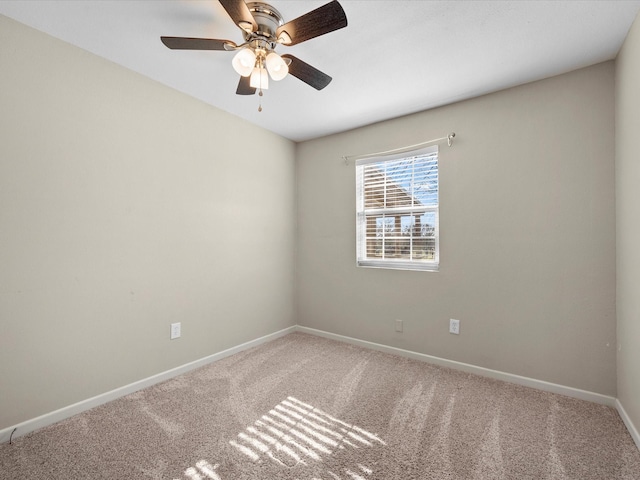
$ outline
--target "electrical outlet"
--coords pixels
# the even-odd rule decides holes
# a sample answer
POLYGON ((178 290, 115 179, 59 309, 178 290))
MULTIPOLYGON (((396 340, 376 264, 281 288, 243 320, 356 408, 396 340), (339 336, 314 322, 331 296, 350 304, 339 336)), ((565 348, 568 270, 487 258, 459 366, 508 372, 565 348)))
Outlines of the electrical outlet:
POLYGON ((179 322, 177 323, 173 323, 171 324, 170 337, 171 340, 179 338, 181 335, 181 323, 179 322))
POLYGON ((398 332, 403 332, 403 320, 397 319, 395 321, 395 331, 398 332))
POLYGON ((450 321, 449 332, 453 334, 459 334, 460 332, 460 320, 452 319, 450 319, 450 321))

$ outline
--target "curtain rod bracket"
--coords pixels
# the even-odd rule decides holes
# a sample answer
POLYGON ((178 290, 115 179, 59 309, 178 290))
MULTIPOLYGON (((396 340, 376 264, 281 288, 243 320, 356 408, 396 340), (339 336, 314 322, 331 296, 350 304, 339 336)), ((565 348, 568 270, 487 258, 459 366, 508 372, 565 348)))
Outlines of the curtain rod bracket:
POLYGON ((453 142, 453 138, 455 137, 455 132, 451 132, 447 137, 447 142, 449 147, 451 147, 453 142))

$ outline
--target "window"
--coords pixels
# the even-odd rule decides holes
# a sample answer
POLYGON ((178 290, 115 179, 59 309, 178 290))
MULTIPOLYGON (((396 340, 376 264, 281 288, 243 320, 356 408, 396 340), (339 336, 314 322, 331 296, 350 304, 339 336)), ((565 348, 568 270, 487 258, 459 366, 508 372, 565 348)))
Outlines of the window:
POLYGON ((438 150, 436 145, 426 148, 389 156, 364 159, 356 161, 357 221, 357 266, 437 271, 439 262, 438 213, 438 150))

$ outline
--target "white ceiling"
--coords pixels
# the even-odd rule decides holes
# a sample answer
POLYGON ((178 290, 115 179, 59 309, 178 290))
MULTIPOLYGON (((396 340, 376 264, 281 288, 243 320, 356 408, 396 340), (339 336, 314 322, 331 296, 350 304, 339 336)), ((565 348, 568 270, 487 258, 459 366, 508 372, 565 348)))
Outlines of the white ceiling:
MULTIPOLYGON (((231 66, 232 52, 168 50, 160 41, 160 35, 229 39, 237 43, 243 42, 241 31, 235 26, 217 0, 106 0, 0 1, 0 13, 119 64, 290 139, 301 141, 420 111, 551 76, 615 58, 640 7, 640 0, 552 0, 514 1, 340 0, 348 19, 348 27, 291 47, 278 46, 278 53, 290 53, 332 76, 334 82, 319 92, 290 75, 280 82, 272 82, 262 99, 263 111, 258 113, 258 96, 236 96, 238 77, 231 66)), ((278 9, 286 22, 322 5, 330 0, 266 0, 278 9)))

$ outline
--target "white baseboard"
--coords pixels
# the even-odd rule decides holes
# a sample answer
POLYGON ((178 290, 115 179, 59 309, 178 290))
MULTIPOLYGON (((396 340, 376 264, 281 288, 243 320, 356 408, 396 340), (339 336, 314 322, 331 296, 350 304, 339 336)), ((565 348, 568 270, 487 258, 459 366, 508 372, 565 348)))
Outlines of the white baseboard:
POLYGON ((638 449, 640 449, 640 435, 638 431, 628 415, 626 411, 618 399, 616 401, 616 408, 625 425, 626 426, 638 449))
POLYGON ((610 406, 616 408, 636 444, 640 450, 640 435, 621 404, 616 398, 587 391, 477 366, 367 341, 297 325, 270 334, 144 379, 85 400, 4 429, 0 430, 0 443, 4 443, 33 431, 58 422, 82 412, 156 384, 245 350, 276 339, 296 331, 331 339, 375 350, 398 355, 458 370, 567 396, 610 406))
POLYGON ((357 339, 298 325, 296 331, 310 334, 348 343, 359 346, 414 359, 458 370, 537 389, 609 406, 616 407, 617 399, 613 397, 526 377, 455 361, 420 353, 357 339))
POLYGON ((156 384, 242 351, 276 339, 283 336, 296 331, 296 327, 292 326, 211 355, 124 386, 51 412, 4 429, 0 430, 0 443, 4 443, 36 430, 58 422, 82 412, 156 384))

